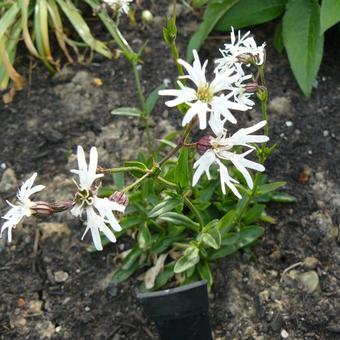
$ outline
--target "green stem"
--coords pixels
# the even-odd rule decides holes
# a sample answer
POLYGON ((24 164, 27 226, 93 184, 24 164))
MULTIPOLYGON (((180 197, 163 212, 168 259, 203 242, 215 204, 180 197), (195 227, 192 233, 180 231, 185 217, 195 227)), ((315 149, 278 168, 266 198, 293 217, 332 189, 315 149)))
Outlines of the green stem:
POLYGON ((126 187, 121 191, 124 193, 126 193, 142 182, 149 176, 150 176, 151 171, 150 173, 148 173, 150 172, 146 173, 141 177, 131 184, 126 187))
POLYGON ((113 174, 114 173, 134 171, 137 172, 145 173, 148 171, 146 170, 141 168, 135 167, 127 167, 109 168, 106 169, 99 167, 97 170, 98 173, 109 173, 113 174))
POLYGON ((138 69, 137 70, 138 63, 136 60, 132 60, 131 63, 133 70, 136 86, 137 91, 140 105, 141 110, 145 113, 145 100, 141 83, 140 75, 138 69))
POLYGON ((176 184, 167 180, 164 178, 160 176, 159 177, 158 175, 157 180, 160 182, 170 188, 177 190, 179 189, 179 186, 176 184))
POLYGON ((202 216, 198 210, 187 197, 188 196, 184 195, 184 202, 185 204, 192 212, 197 218, 201 228, 203 228, 205 224, 204 223, 202 216))

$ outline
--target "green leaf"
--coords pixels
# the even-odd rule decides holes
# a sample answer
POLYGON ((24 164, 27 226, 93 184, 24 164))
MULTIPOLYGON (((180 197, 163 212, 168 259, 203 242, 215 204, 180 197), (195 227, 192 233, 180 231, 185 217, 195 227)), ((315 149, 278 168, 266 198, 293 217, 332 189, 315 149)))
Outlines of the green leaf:
POLYGON ((157 139, 157 141, 161 143, 171 147, 172 148, 176 148, 177 145, 174 143, 165 139, 157 139))
POLYGON ((159 218, 160 219, 174 225, 175 226, 183 226, 193 230, 197 231, 199 227, 199 224, 195 222, 188 217, 184 215, 178 213, 172 212, 167 212, 160 215, 159 218))
POLYGON ((209 0, 193 0, 192 2, 192 6, 198 8, 196 7, 201 7, 205 5, 209 0))
POLYGON ((141 110, 135 107, 122 107, 117 109, 116 109, 112 111, 111 112, 112 115, 123 116, 141 117, 143 113, 142 112, 141 110))
POLYGON ((174 179, 178 185, 182 188, 186 188, 190 186, 191 180, 191 166, 189 169, 189 149, 187 148, 182 148, 180 152, 179 158, 177 162, 176 169, 175 167, 174 179))
POLYGON ((125 167, 129 167, 138 168, 142 170, 143 171, 133 170, 129 172, 134 176, 138 178, 143 176, 144 174, 148 169, 146 165, 144 163, 136 161, 126 161, 124 164, 125 167))
POLYGON ((238 241, 239 248, 241 248, 249 245, 254 242, 264 234, 264 228, 259 226, 253 225, 255 226, 249 226, 243 227, 241 231, 237 234, 239 238, 239 243, 238 241))
POLYGON ((322 34, 328 29, 340 21, 340 0, 323 0, 321 4, 320 22, 321 30, 320 28, 320 33, 322 34))
POLYGON ((190 247, 185 250, 184 254, 176 263, 174 269, 174 271, 176 274, 184 272, 189 269, 196 265, 199 261, 200 260, 199 253, 199 249, 195 247, 190 247))
POLYGON ((322 57, 324 37, 320 35, 320 24, 319 20, 320 14, 320 8, 316 0, 292 0, 288 3, 287 10, 283 19, 283 39, 287 52, 291 67, 299 85, 305 95, 310 96, 312 89, 313 82, 318 72, 322 57))
POLYGON ((219 249, 219 245, 216 241, 214 237, 211 234, 205 233, 202 236, 202 241, 208 246, 214 249, 219 249))
POLYGON ((137 262, 135 263, 127 269, 119 269, 116 271, 115 272, 112 277, 112 282, 115 286, 116 285, 121 282, 126 280, 127 279, 135 272, 139 269, 143 267, 146 264, 140 264, 137 262))
POLYGON ((277 25, 275 29, 273 41, 273 44, 276 50, 280 53, 282 53, 284 49, 283 39, 282 34, 282 21, 280 21, 277 25))
POLYGON ((153 218, 170 211, 179 206, 182 204, 182 201, 178 199, 174 198, 168 198, 166 199, 155 206, 152 209, 149 213, 148 216, 151 218, 153 218))
POLYGON ((287 182, 280 181, 282 182, 277 182, 269 183, 261 185, 257 188, 257 194, 260 195, 268 193, 274 191, 279 188, 287 184, 285 183, 287 182))
POLYGON ((272 20, 277 17, 281 15, 284 11, 287 0, 242 0, 229 9, 221 18, 217 23, 214 29, 221 31, 229 31, 232 25, 235 29, 258 24, 266 22, 272 20))
POLYGON ((215 227, 208 230, 208 232, 203 234, 203 242, 204 242, 211 247, 215 249, 219 249, 221 245, 221 236, 218 223, 217 222, 215 227), (204 237, 207 235, 211 236, 208 238, 204 237))
POLYGON ((97 195, 99 197, 108 197, 114 193, 114 188, 113 188, 109 186, 105 186, 103 187, 99 187, 97 195))
POLYGON ((80 13, 76 6, 70 1, 56 0, 59 5, 64 13, 67 17, 79 35, 84 41, 88 46, 97 52, 110 59, 112 58, 112 54, 106 45, 102 42, 98 40, 93 37, 87 24, 80 13))
POLYGON ((265 205, 261 204, 256 204, 249 209, 248 209, 244 216, 243 220, 245 224, 250 224, 259 220, 260 220, 261 217, 265 210, 265 205))
POLYGON ((264 234, 264 228, 255 225, 253 226, 247 226, 242 228, 238 233, 234 233, 226 234, 223 239, 221 243, 221 247, 216 251, 211 251, 209 255, 209 260, 214 260, 230 255, 234 253, 240 249, 249 245, 253 243, 264 234))
POLYGON ((198 50, 204 41, 215 26, 219 19, 234 5, 240 1, 238 0, 223 0, 218 3, 212 2, 209 3, 203 17, 203 21, 197 30, 193 35, 190 40, 187 48, 187 52, 186 57, 188 62, 191 62, 193 57, 192 51, 195 49, 198 50))
POLYGON ((149 95, 145 102, 145 106, 146 114, 149 115, 150 115, 154 108, 159 98, 159 96, 158 92, 166 87, 165 86, 164 84, 161 84, 152 91, 149 95))
POLYGON ((0 20, 0 40, 6 32, 9 27, 15 24, 16 20, 16 17, 19 12, 20 8, 17 3, 18 2, 13 2, 13 3, 9 9, 5 12, 5 14, 2 13, 2 16, 0 20))
POLYGON ((275 202, 286 203, 293 203, 297 201, 295 197, 291 195, 285 193, 277 192, 272 194, 271 200, 275 202))
POLYGON ((137 237, 138 243, 140 248, 145 250, 146 249, 150 246, 152 239, 151 233, 150 232, 146 223, 145 223, 141 225, 140 224, 139 232, 137 237))
POLYGON ((214 260, 230 255, 234 253, 239 249, 239 245, 238 244, 239 238, 237 235, 233 234, 226 234, 223 239, 221 245, 220 249, 216 251, 211 251, 209 256, 209 260, 214 260))
POLYGON ((227 232, 228 232, 232 229, 234 225, 234 221, 236 216, 236 212, 235 210, 231 210, 223 216, 219 223, 219 228, 222 235, 223 235, 227 232))
POLYGON ((135 216, 127 216, 123 217, 120 221, 120 224, 123 229, 128 229, 134 226, 142 224, 144 221, 145 223, 145 219, 143 216, 137 215, 138 216, 133 215, 135 216))
POLYGON ((171 236, 167 235, 157 239, 154 243, 151 249, 150 248, 150 253, 154 254, 158 254, 163 253, 169 249, 173 244, 175 242, 181 242, 179 241, 183 240, 184 236, 177 236, 179 235, 171 236))
POLYGON ((208 289, 210 290, 211 286, 212 288, 213 280, 213 276, 210 269, 209 264, 207 261, 202 261, 198 263, 197 269, 200 275, 201 279, 205 280, 207 283, 208 289))
POLYGON ((122 267, 120 267, 124 270, 128 270, 130 267, 134 265, 136 261, 139 262, 138 260, 140 257, 144 252, 144 250, 139 248, 137 244, 131 249, 131 250, 128 254, 122 261, 122 267))
POLYGON ((116 190, 122 190, 125 186, 124 173, 116 173, 112 174, 112 175, 115 187, 118 189, 116 190))

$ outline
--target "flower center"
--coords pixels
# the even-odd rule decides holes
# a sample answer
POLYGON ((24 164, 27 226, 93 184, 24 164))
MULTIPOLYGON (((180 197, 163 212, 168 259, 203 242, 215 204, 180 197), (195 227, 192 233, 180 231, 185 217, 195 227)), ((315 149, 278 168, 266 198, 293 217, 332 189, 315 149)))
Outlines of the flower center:
POLYGON ((78 191, 76 195, 75 200, 81 204, 82 205, 92 205, 93 203, 93 195, 92 191, 90 191, 86 189, 82 189, 78 191))
POLYGON ((204 84, 199 86, 197 92, 197 99, 205 103, 209 103, 212 101, 213 97, 213 91, 209 86, 209 84, 204 84))

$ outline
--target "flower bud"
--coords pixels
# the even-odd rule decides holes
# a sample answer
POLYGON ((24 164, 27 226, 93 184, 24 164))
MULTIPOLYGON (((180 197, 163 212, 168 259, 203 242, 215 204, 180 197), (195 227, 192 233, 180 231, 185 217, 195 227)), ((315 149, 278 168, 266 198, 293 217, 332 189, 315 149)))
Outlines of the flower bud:
POLYGON ((208 150, 211 149, 211 145, 210 140, 211 140, 211 136, 207 135, 205 136, 203 136, 196 144, 196 149, 199 154, 202 155, 208 150))
POLYGON ((60 212, 71 209, 74 205, 75 203, 74 201, 66 200, 64 201, 57 201, 51 204, 51 205, 54 210, 54 212, 60 212))
POLYGON ((141 15, 142 21, 146 24, 152 24, 154 20, 154 17, 152 13, 148 10, 143 10, 141 15))
POLYGON ((117 203, 125 206, 126 207, 128 206, 128 202, 129 202, 128 198, 126 194, 122 192, 116 191, 109 197, 109 201, 110 200, 117 203))
POLYGON ((248 83, 244 85, 245 92, 248 93, 254 93, 261 87, 255 82, 251 83, 248 83))
POLYGON ((53 207, 49 203, 42 201, 36 201, 38 202, 33 202, 34 204, 35 205, 30 208, 32 210, 32 214, 37 216, 42 217, 50 216, 54 211, 53 207))
POLYGON ((60 201, 52 203, 50 203, 42 201, 36 201, 38 202, 33 202, 34 205, 30 208, 32 210, 32 214, 41 217, 46 217, 51 215, 55 213, 61 212, 69 209, 73 207, 74 203, 73 201, 60 201))

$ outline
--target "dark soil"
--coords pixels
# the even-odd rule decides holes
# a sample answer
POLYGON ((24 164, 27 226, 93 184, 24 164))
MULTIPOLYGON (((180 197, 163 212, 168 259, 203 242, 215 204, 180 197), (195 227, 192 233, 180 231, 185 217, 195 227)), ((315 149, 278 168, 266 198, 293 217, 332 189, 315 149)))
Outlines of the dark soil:
MULTIPOLYGON (((267 227, 266 234, 253 250, 253 254, 241 253, 224 259, 215 264, 215 283, 210 296, 211 323, 216 339, 300 339, 340 339, 340 255, 339 251, 340 199, 340 115, 339 102, 340 78, 339 53, 332 45, 334 36, 327 37, 324 61, 311 98, 307 99, 303 97, 292 75, 286 56, 278 54, 272 47, 273 26, 257 27, 253 32, 258 42, 266 40, 268 46, 267 81, 270 93, 270 114, 271 140, 279 146, 267 165, 267 173, 270 179, 288 181, 285 190, 297 198, 297 204, 272 204, 269 211, 279 223, 267 227), (308 293, 298 279, 303 273, 319 279, 319 287, 308 293), (317 263, 298 266, 282 277, 283 271, 293 264, 304 261, 308 256, 317 259, 317 263)), ((123 242, 108 246, 100 253, 90 253, 85 250, 90 240, 79 241, 84 227, 66 214, 61 214, 56 219, 38 222, 42 234, 40 254, 36 273, 32 272, 33 255, 34 221, 28 221, 14 230, 14 242, 7 246, 4 240, 0 241, 0 339, 157 339, 155 328, 146 319, 135 297, 135 278, 116 287, 110 285, 110 276, 115 267, 113 256, 125 246, 123 242), (58 283, 58 270, 64 278, 58 283)), ((134 119, 114 118, 109 114, 113 108, 137 105, 132 74, 126 61, 122 58, 111 62, 96 55, 93 64, 86 66, 69 66, 52 78, 40 64, 34 66, 31 84, 17 94, 13 103, 7 106, 0 104, 1 176, 5 167, 13 169, 20 181, 36 170, 39 174, 40 182, 48 187, 42 199, 72 198, 73 185, 69 172, 75 161, 74 153, 77 143, 87 147, 97 145, 102 166, 120 165, 124 159, 133 159, 145 138, 141 124, 134 119), (95 85, 94 78, 101 78, 103 86, 95 85)), ((127 39, 137 49, 147 38, 149 42, 144 54, 142 70, 146 93, 167 78, 175 80, 176 72, 168 50, 163 42, 161 29, 167 6, 166 0, 150 8, 156 16, 156 23, 151 27, 143 27, 141 23, 134 29, 124 25, 127 39)), ((161 100, 153 117, 155 135, 159 138, 178 127, 179 118, 175 111, 168 111, 161 100)), ((198 16, 183 11, 178 20, 180 48, 184 56, 186 43, 197 26, 198 16)), ((215 58, 224 39, 211 36, 202 50, 202 57, 215 58)), ((7 211, 5 199, 14 199, 14 191, 0 196, 0 212, 7 211)), ((258 114, 254 109, 242 122, 258 119, 258 114)), ((19 70, 28 77, 25 57, 19 70)))

